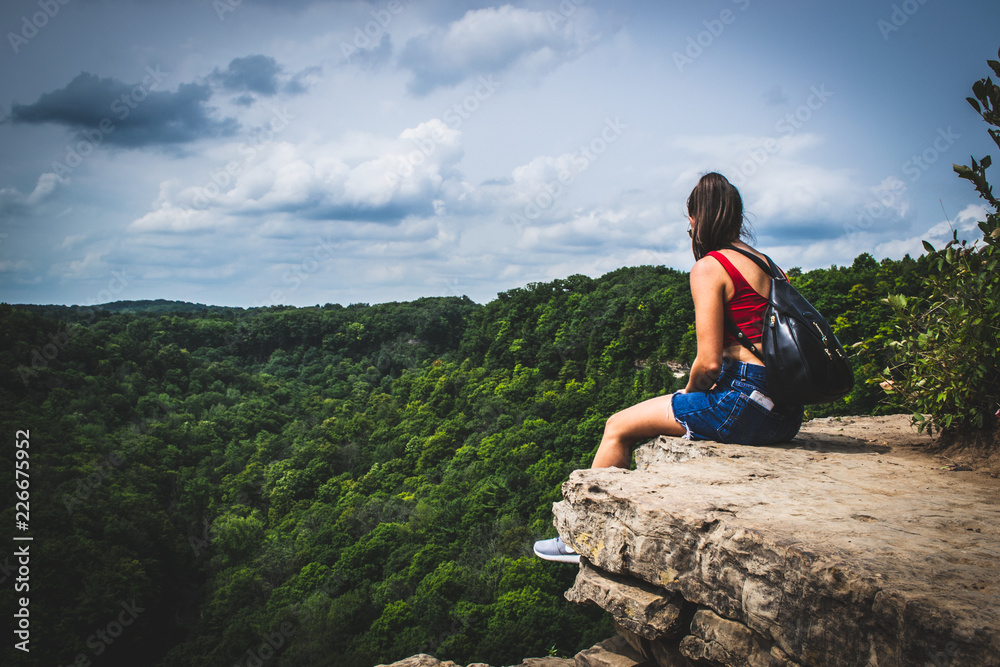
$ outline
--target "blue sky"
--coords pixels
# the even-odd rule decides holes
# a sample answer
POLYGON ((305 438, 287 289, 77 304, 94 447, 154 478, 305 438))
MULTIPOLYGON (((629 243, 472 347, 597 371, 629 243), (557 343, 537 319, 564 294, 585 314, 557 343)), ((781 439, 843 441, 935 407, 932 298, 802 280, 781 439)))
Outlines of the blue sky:
POLYGON ((693 262, 686 230, 684 200, 702 172, 719 170, 740 187, 761 248, 784 267, 814 268, 848 264, 861 252, 894 258, 921 253, 920 239, 949 239, 952 225, 971 238, 983 210, 975 192, 950 166, 990 153, 985 125, 964 100, 1000 47, 1000 4, 993 0, 797 1, 607 2, 588 0, 485 2, 178 0, 11 0, 0 11, 0 300, 15 303, 89 304, 124 299, 174 299, 235 306, 373 303, 464 293, 480 304, 511 288, 579 273, 597 276, 622 266, 660 263, 687 271, 693 262))

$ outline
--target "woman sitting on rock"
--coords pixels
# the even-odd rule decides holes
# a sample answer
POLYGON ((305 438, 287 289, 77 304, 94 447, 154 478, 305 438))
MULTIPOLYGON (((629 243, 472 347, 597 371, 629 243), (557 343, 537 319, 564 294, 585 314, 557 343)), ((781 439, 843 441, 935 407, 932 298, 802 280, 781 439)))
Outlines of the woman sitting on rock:
MULTIPOLYGON (((764 255, 740 240, 751 236, 744 226, 743 204, 738 190, 720 173, 704 174, 687 199, 689 233, 696 262, 689 275, 695 310, 697 351, 686 388, 675 393, 646 400, 609 417, 591 468, 629 467, 634 444, 662 435, 744 444, 770 444, 790 440, 798 431, 804 414, 801 405, 775 405, 766 395, 766 371, 761 361, 725 329, 725 318, 728 314, 749 339, 759 347, 771 280, 753 261, 733 248, 738 248, 764 259, 764 255)), ((578 562, 580 557, 558 538, 535 542, 535 554, 547 560, 578 562)))

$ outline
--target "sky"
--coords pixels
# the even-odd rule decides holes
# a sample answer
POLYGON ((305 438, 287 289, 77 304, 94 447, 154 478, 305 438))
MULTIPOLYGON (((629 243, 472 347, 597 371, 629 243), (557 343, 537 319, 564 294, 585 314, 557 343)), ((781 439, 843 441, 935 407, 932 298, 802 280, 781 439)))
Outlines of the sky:
POLYGON ((87 305, 120 300, 167 299, 230 306, 377 303, 462 294, 484 304, 506 290, 577 274, 596 277, 624 266, 665 265, 687 272, 693 264, 684 202, 701 174, 718 170, 740 188, 759 248, 785 268, 811 269, 850 264, 862 252, 878 259, 920 255, 922 238, 941 245, 955 230, 971 240, 985 211, 972 186, 951 169, 990 153, 987 126, 965 100, 1000 48, 1000 4, 994 0, 921 0, 612 2, 599 0, 527 0, 508 3, 438 1, 88 0, 5 0, 0 15, 0 302, 87 305))

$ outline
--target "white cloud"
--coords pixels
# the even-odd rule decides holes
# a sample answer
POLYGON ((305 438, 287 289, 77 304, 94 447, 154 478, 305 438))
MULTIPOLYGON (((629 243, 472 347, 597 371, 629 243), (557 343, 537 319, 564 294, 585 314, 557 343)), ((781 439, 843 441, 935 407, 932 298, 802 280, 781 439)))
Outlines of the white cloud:
POLYGON ((853 173, 847 170, 837 170, 806 164, 788 162, 783 164, 774 164, 772 168, 749 179, 742 189, 745 200, 746 209, 764 223, 790 222, 811 224, 817 221, 841 219, 848 215, 851 210, 863 201, 864 187, 855 180, 853 173))
POLYGON ((30 268, 28 264, 25 260, 0 260, 0 273, 22 272, 30 268))
POLYGON ((69 235, 64 238, 60 246, 60 249, 74 249, 78 247, 87 240, 88 236, 87 234, 77 234, 73 235, 69 235))
POLYGON ((619 210, 614 211, 599 209, 579 212, 568 220, 555 223, 548 226, 532 225, 524 227, 517 246, 522 249, 577 254, 584 248, 591 250, 598 247, 605 247, 617 245, 627 236, 635 232, 634 220, 627 212, 619 210))
POLYGON ((88 279, 102 276, 108 272, 108 266, 104 260, 105 250, 93 250, 87 252, 82 259, 52 265, 49 271, 50 275, 54 275, 66 280, 88 279))
POLYGON ((24 194, 15 188, 11 187, 0 189, 0 215, 6 215, 29 212, 52 198, 58 187, 65 181, 54 173, 47 172, 40 175, 32 192, 24 194))
POLYGON ((203 232, 221 228, 223 222, 222 218, 204 210, 199 211, 177 206, 169 202, 160 202, 159 208, 149 212, 133 222, 129 226, 129 231, 143 233, 174 233, 187 234, 203 232))
MULTIPOLYGON (((683 204, 701 172, 718 169, 741 187, 762 248, 783 264, 810 267, 849 263, 860 253, 920 252, 920 238, 949 212, 976 201, 974 193, 949 170, 955 152, 976 154, 982 126, 975 114, 953 115, 954 98, 920 93, 962 74, 962 61, 938 42, 914 42, 904 55, 911 69, 893 68, 879 36, 833 62, 810 47, 810 26, 823 19, 816 7, 793 13, 763 5, 725 29, 690 67, 679 73, 672 56, 716 19, 702 6, 574 0, 521 3, 410 3, 389 18, 385 2, 298 2, 294 12, 247 0, 221 23, 196 3, 176 3, 166 12, 147 2, 125 13, 87 2, 69 26, 55 20, 46 30, 55 69, 30 58, 5 79, 10 99, 30 102, 73 81, 83 67, 116 82, 140 80, 149 66, 162 68, 165 91, 233 69, 233 62, 272 64, 266 84, 226 93, 216 84, 200 108, 212 118, 234 117, 242 135, 205 134, 174 149, 113 146, 117 130, 65 182, 46 174, 81 139, 62 126, 1 124, 0 224, 8 235, 0 248, 10 300, 64 303, 95 295, 122 266, 142 276, 128 297, 186 298, 231 305, 272 301, 307 303, 395 300, 448 291, 483 300, 516 284, 582 273, 597 275, 623 265, 662 263, 686 270, 692 263, 683 204), (622 115, 630 129, 586 170, 564 185, 558 176, 575 168, 582 140, 604 132, 599 120, 622 115), (799 40, 790 60, 764 33, 774 30, 799 40), (869 226, 852 236, 847 228, 867 206, 878 207, 869 226), (360 29, 372 42, 345 63, 342 43, 352 44, 360 29), (319 244, 325 257, 300 285, 286 275, 311 265, 319 244), (825 83, 835 94, 819 110, 807 91, 825 83), (42 289, 18 289, 21 274, 45 281, 42 289), (870 109, 911 108, 902 122, 870 109), (138 48, 129 36, 152 22, 138 48), (244 89, 256 90, 257 104, 244 106, 244 89), (934 134, 943 117, 955 126, 934 134)), ((988 21, 980 21, 973 42, 988 46, 988 21)), ((111 113, 103 97, 95 102, 95 119, 111 113)), ((862 17, 862 2, 844 10, 862 17)))
POLYGON ((953 239, 953 233, 957 232, 958 239, 971 242, 982 238, 982 233, 978 227, 978 221, 985 219, 987 212, 986 206, 979 204, 970 204, 957 215, 954 221, 945 220, 933 226, 922 234, 904 239, 894 239, 880 243, 875 248, 875 256, 901 257, 905 254, 909 254, 914 257, 924 254, 923 241, 925 240, 932 244, 936 249, 940 249, 953 239))
POLYGON ((462 157, 461 132, 434 118, 402 131, 395 140, 363 133, 352 133, 338 141, 315 144, 275 142, 209 172, 200 184, 186 186, 174 195, 175 183, 163 183, 154 209, 129 225, 132 232, 187 232, 226 228, 235 225, 244 228, 259 225, 265 216, 288 216, 300 220, 358 220, 394 224, 410 215, 433 215, 447 200, 461 197, 468 189, 457 166, 462 157))
MULTIPOLYGON (((803 132, 776 137, 733 134, 710 136, 684 136, 675 138, 673 144, 691 155, 697 164, 713 165, 739 189, 744 199, 745 210, 757 224, 759 234, 774 234, 807 241, 811 238, 832 238, 846 234, 845 225, 855 220, 865 207, 878 206, 878 218, 888 222, 900 221, 908 211, 905 186, 897 177, 888 177, 873 187, 863 182, 856 169, 824 166, 818 153, 826 141, 821 135, 803 132)), ((681 171, 677 183, 694 184, 702 171, 693 167, 681 171)))
MULTIPOLYGON (((672 146, 683 150, 704 161, 731 165, 730 171, 738 171, 744 162, 754 163, 759 167, 778 157, 789 159, 797 157, 825 143, 823 137, 816 133, 802 133, 778 136, 734 134, 714 135, 682 135, 674 137, 671 142, 672 146)), ((748 166, 746 171, 750 171, 754 168, 748 166)))
POLYGON ((504 5, 498 8, 470 10, 461 19, 406 42, 400 57, 400 66, 411 71, 414 76, 411 88, 416 94, 424 94, 438 87, 453 85, 474 74, 498 73, 517 68, 523 75, 538 76, 578 57, 600 39, 593 30, 594 22, 588 9, 578 7, 569 15, 553 11, 535 11, 504 5))

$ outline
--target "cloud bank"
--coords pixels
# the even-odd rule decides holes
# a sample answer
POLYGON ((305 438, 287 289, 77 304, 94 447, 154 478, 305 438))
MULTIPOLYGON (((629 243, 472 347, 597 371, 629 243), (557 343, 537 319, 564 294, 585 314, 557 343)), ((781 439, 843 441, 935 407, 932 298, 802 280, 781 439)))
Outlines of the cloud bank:
POLYGON ((166 74, 150 67, 146 76, 137 84, 127 84, 112 78, 103 78, 88 72, 81 73, 63 88, 42 94, 33 104, 13 104, 7 121, 17 124, 57 124, 76 131, 102 132, 102 141, 126 147, 189 143, 205 138, 231 136, 238 130, 239 124, 234 118, 213 118, 213 109, 207 104, 212 94, 210 87, 204 84, 184 83, 174 92, 157 90, 166 74))

